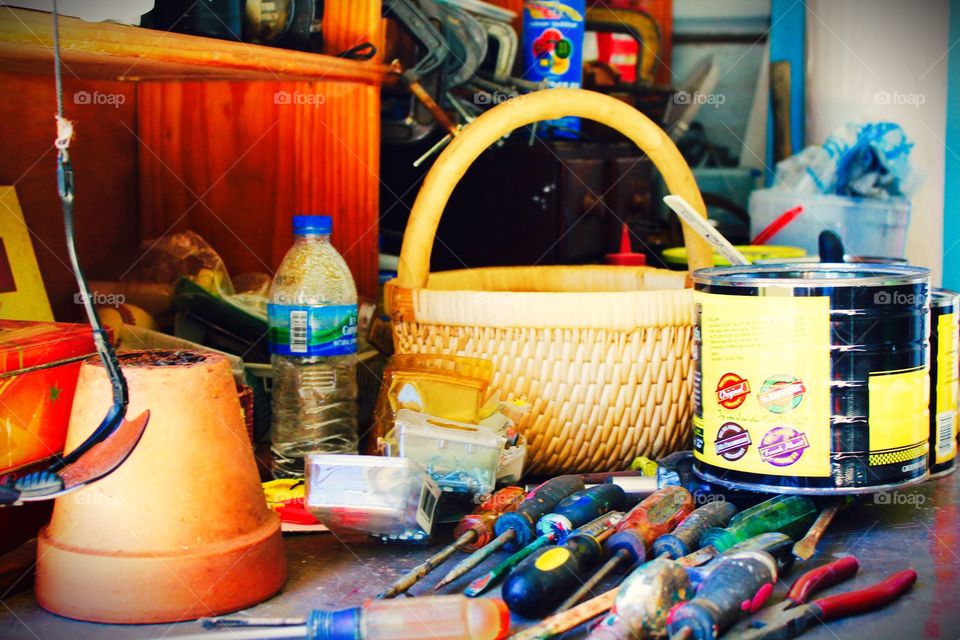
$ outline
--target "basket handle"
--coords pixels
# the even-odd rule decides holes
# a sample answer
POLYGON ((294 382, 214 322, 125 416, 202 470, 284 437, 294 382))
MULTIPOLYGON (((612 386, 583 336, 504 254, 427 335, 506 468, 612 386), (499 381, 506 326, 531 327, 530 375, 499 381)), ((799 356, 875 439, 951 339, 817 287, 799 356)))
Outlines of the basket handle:
MULTIPOLYGON (((557 89, 540 90, 502 103, 480 116, 461 132, 438 158, 426 177, 413 206, 404 234, 398 269, 398 286, 405 289, 423 288, 427 285, 432 248, 440 218, 453 190, 466 171, 482 152, 511 131, 538 121, 574 116, 596 121, 617 130, 635 143, 651 160, 659 170, 670 193, 683 196, 701 215, 705 215, 705 205, 688 165, 666 133, 651 120, 622 101, 600 93, 578 89, 557 89)), ((713 254, 708 244, 684 224, 683 231, 690 271, 713 265, 713 254)))

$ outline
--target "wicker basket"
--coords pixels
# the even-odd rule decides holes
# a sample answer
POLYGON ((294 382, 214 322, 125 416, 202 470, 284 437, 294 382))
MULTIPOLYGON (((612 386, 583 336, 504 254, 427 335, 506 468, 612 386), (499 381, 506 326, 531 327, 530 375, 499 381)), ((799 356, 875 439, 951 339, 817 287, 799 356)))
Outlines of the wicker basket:
MULTIPOLYGON (((686 274, 645 267, 580 266, 576 267, 500 267, 429 273, 430 255, 439 219, 453 189, 470 165, 488 147, 511 130, 542 120, 574 115, 614 127, 635 142, 659 168, 670 192, 683 196, 702 213, 705 209, 692 174, 679 152, 664 132, 641 113, 608 95, 573 89, 551 89, 500 104, 471 123, 440 156, 426 178, 412 210, 403 240, 398 277, 386 285, 397 353, 443 353, 490 359, 494 364, 493 384, 506 399, 524 398, 534 406, 520 427, 530 442, 529 471, 540 474, 624 469, 636 455, 660 456, 689 444, 694 369, 691 361, 693 306, 686 274)), ((686 227, 684 233, 691 269, 712 265, 712 251, 686 227)))

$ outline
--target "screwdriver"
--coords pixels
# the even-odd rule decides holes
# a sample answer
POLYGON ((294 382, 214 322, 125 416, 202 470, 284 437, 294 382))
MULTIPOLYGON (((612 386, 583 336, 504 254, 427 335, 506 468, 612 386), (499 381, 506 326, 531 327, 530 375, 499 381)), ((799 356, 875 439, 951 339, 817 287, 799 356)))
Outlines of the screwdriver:
POLYGON ((771 555, 777 563, 778 573, 785 574, 791 569, 796 559, 793 553, 794 540, 789 536, 779 532, 767 532, 752 537, 738 543, 718 556, 717 560, 711 561, 699 566, 689 567, 687 571, 694 587, 698 587, 719 565, 718 559, 744 551, 763 551, 771 555))
POLYGON ((647 563, 630 574, 620 587, 613 605, 613 613, 606 616, 595 628, 587 640, 630 640, 637 637, 660 637, 666 635, 666 614, 673 605, 688 598, 718 566, 722 566, 721 559, 743 551, 763 551, 769 553, 777 562, 779 572, 786 572, 793 563, 792 539, 783 533, 765 533, 739 543, 716 559, 701 566, 685 566, 679 562, 671 561, 664 556, 647 563), (683 590, 682 594, 674 594, 670 590, 683 590))
POLYGON ((823 534, 838 512, 855 504, 857 499, 851 496, 836 498, 824 507, 805 536, 796 543, 793 551, 797 558, 804 561, 812 557, 823 534))
POLYGON ((515 509, 523 502, 526 492, 519 486, 508 486, 497 491, 486 500, 482 502, 474 512, 463 517, 454 530, 455 541, 410 571, 391 585, 391 586, 377 598, 392 598, 406 592, 434 569, 445 562, 458 550, 466 550, 473 551, 489 543, 493 536, 493 526, 498 516, 515 509))
POLYGON ((674 606, 667 616, 667 630, 671 640, 713 640, 727 631, 740 617, 757 612, 765 603, 772 592, 777 579, 777 563, 771 555, 762 551, 744 551, 718 559, 718 565, 710 574, 700 587, 692 600, 674 606))
MULTIPOLYGON (((532 550, 533 544, 513 554, 481 577, 472 581, 463 594, 469 597, 475 597, 481 595, 501 578, 509 574, 516 567, 529 558, 531 554, 542 549, 540 545, 532 550)), ((611 511, 580 527, 561 539, 554 539, 553 542, 564 542, 575 534, 582 534, 600 537, 601 541, 613 533, 615 526, 621 521, 625 514, 617 511, 611 511)))
MULTIPOLYGON (((651 551, 653 556, 657 558, 663 557, 677 559, 688 556, 693 565, 709 561, 718 554, 712 547, 697 553, 701 536, 708 528, 725 526, 737 511, 733 504, 723 501, 715 501, 699 507, 681 521, 673 531, 660 536, 654 541, 651 551)), ((588 582, 557 609, 562 612, 575 604, 587 593, 595 587, 603 577, 604 566, 588 582)))
POLYGON ((761 533, 778 531, 794 537, 806 530, 816 515, 816 506, 810 498, 794 495, 778 495, 771 499, 756 505, 733 516, 726 528, 711 528, 704 532, 700 542, 703 547, 712 546, 722 553, 739 542, 761 533))
POLYGON ((620 586, 614 604, 615 612, 605 617, 591 632, 586 640, 629 640, 633 638, 662 637, 666 635, 667 613, 678 603, 688 600, 694 592, 687 570, 679 563, 669 558, 661 557, 648 562, 629 575, 620 586))
POLYGON ((704 532, 709 528, 724 527, 737 512, 737 508, 731 503, 724 501, 716 501, 704 505, 698 508, 681 522, 674 530, 661 536, 654 541, 651 554, 658 557, 664 554, 671 558, 679 558, 687 555, 700 548, 700 541, 704 532))
MULTIPOLYGON (((568 609, 576 604, 611 572, 628 562, 635 564, 645 560, 648 550, 656 539, 671 531, 693 511, 693 498, 687 489, 673 486, 661 489, 652 494, 632 509, 617 527, 616 533, 609 538, 606 544, 606 550, 610 557, 606 563, 598 570, 558 607, 557 612, 568 609)), ((552 593, 566 593, 566 585, 555 584, 548 589, 552 593)), ((546 574, 544 579, 551 580, 551 574, 546 574)))
MULTIPOLYGON (((583 602, 572 608, 552 616, 535 625, 524 630, 512 636, 511 640, 545 640, 551 637, 565 632, 587 621, 600 615, 614 606, 621 587, 615 587, 600 595, 583 602)), ((697 552, 676 560, 671 560, 665 556, 657 559, 670 562, 684 568, 696 566, 711 559, 717 555, 716 549, 712 549, 708 555, 697 552)), ((635 569, 634 573, 644 571, 649 562, 635 569)), ((627 580, 633 576, 632 572, 627 580)))
POLYGON ((535 526, 541 517, 554 510, 560 501, 574 493, 585 489, 582 480, 575 476, 556 476, 529 493, 523 503, 514 510, 500 515, 493 526, 496 538, 460 562, 435 586, 435 591, 464 575, 502 547, 511 552, 527 545, 535 537, 535 526))
POLYGON ((615 532, 615 524, 609 521, 598 526, 580 528, 560 545, 539 550, 534 554, 522 561, 506 580, 501 591, 501 596, 511 611, 525 617, 540 617, 554 608, 569 591, 571 585, 577 585, 580 576, 603 558, 603 542, 615 532))
MULTIPOLYGON (((625 496, 622 489, 614 485, 598 485, 576 493, 561 501, 554 512, 543 517, 537 524, 538 537, 528 545, 516 552, 484 575, 472 582, 463 593, 471 597, 481 594, 526 558, 543 547, 564 541, 578 527, 592 523, 621 505, 625 496)), ((617 524, 622 518, 624 514, 615 511, 617 524)))

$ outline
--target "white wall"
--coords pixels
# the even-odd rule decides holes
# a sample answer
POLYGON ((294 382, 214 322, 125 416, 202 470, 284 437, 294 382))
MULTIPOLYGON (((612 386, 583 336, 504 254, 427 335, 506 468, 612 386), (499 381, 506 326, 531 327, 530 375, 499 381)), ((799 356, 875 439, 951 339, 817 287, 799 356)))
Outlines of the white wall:
POLYGON ((872 121, 885 120, 899 123, 915 144, 911 155, 914 165, 924 176, 922 185, 912 198, 912 213, 906 254, 911 263, 931 268, 934 284, 941 282, 942 262, 944 166, 945 153, 960 153, 960 149, 946 150, 944 144, 946 121, 947 51, 949 47, 949 8, 947 0, 904 1, 899 0, 807 0, 807 144, 820 143, 836 127, 849 120, 872 121))

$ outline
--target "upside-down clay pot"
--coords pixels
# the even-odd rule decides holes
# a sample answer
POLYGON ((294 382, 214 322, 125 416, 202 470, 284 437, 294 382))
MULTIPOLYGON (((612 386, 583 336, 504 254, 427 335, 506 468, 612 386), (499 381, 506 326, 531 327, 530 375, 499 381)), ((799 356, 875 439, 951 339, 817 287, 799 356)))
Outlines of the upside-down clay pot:
MULTIPOLYGON (((228 360, 219 355, 193 351, 144 351, 119 355, 129 388, 129 417, 150 410, 150 419, 140 443, 125 462, 109 476, 85 488, 56 500, 52 520, 39 536, 35 591, 39 604, 47 610, 70 618, 107 623, 154 623, 178 621, 235 611, 266 599, 281 589, 286 577, 286 564, 278 517, 266 505, 228 360)), ((98 425, 112 404, 111 386, 99 360, 87 360, 81 369, 67 436, 66 451, 73 449, 98 425)))

